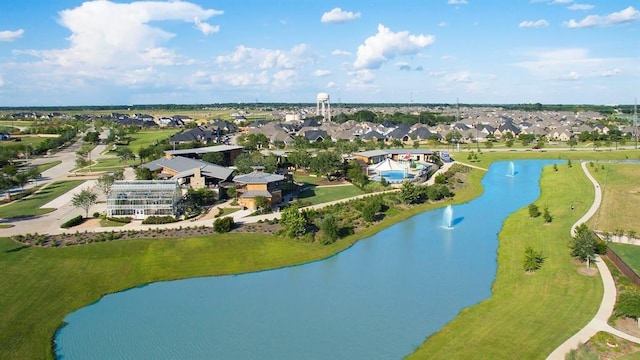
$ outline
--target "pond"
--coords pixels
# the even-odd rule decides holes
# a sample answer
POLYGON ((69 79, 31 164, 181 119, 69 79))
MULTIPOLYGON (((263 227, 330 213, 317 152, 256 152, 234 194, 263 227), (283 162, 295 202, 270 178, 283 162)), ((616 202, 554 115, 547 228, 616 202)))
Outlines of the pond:
POLYGON ((497 235, 505 218, 514 211, 536 200, 539 195, 539 180, 542 167, 555 161, 528 161, 506 162, 493 163, 482 181, 485 191, 480 197, 468 203, 452 207, 448 212, 450 228, 443 225, 444 208, 420 214, 388 228, 371 237, 360 241, 347 250, 325 260, 282 269, 232 276, 210 277, 156 283, 106 296, 96 303, 76 311, 64 318, 68 324, 56 334, 56 353, 59 359, 105 359, 124 358, 147 359, 399 359, 409 354, 429 336, 455 317, 459 311, 489 297, 496 272, 497 235))

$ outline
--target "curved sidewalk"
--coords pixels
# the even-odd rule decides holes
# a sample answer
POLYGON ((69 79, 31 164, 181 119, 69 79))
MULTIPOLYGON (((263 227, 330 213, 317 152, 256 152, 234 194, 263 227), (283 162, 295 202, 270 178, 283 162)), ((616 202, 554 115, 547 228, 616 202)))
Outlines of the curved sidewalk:
MULTIPOLYGON (((592 320, 583 328, 553 351, 547 358, 549 360, 564 360, 566 355, 573 349, 577 348, 581 343, 585 343, 591 339, 597 332, 604 331, 636 343, 640 343, 640 338, 627 334, 608 325, 608 320, 613 312, 616 300, 616 287, 612 276, 606 264, 598 257, 595 262, 602 279, 604 290, 602 300, 598 311, 592 320)), ((571 235, 573 236, 577 227, 591 218, 597 212, 602 200, 602 192, 600 186, 587 169, 587 162, 582 162, 581 165, 584 172, 593 185, 595 194, 594 202, 590 208, 571 228, 571 235)))

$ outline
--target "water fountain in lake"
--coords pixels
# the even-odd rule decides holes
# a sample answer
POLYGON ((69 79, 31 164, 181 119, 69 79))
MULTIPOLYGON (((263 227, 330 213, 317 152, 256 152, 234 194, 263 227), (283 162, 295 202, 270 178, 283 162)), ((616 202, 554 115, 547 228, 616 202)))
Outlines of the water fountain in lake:
POLYGON ((443 214, 442 227, 446 229, 452 229, 453 227, 453 211, 451 205, 448 205, 444 211, 443 214))
POLYGON ((514 162, 509 162, 508 167, 507 176, 512 177, 516 176, 515 175, 515 167, 514 162))

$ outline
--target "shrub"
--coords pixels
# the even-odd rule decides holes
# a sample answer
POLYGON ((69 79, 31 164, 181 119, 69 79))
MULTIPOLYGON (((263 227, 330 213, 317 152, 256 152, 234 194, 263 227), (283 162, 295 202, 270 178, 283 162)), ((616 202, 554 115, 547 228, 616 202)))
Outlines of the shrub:
POLYGON ((108 217, 104 218, 106 219, 113 222, 124 223, 129 223, 133 220, 132 219, 131 217, 108 217))
POLYGON ((163 224, 172 223, 177 221, 175 217, 171 216, 150 216, 148 217, 142 221, 142 224, 163 224))
POLYGON ((545 207, 544 210, 544 215, 543 213, 544 221, 547 223, 551 223, 553 219, 553 218, 550 213, 547 207, 545 207))
POLYGON ((529 212, 529 216, 533 218, 539 217, 541 214, 540 210, 539 210, 538 206, 532 203, 528 207, 529 212))
POLYGON ((77 217, 72 218, 61 225, 61 228, 68 228, 82 224, 84 220, 84 217, 81 215, 75 216, 77 217))
POLYGON ((100 213, 98 212, 94 212, 93 214, 93 218, 98 218, 100 217, 100 213))
POLYGON ((540 269, 544 260, 544 256, 543 258, 542 252, 538 252, 528 245, 525 249, 525 254, 523 262, 523 266, 524 270, 528 272, 532 272, 540 269))
POLYGON ((217 218, 213 223, 214 231, 218 232, 219 233, 226 233, 230 231, 234 228, 235 224, 235 223, 232 217, 225 217, 221 218, 217 218))

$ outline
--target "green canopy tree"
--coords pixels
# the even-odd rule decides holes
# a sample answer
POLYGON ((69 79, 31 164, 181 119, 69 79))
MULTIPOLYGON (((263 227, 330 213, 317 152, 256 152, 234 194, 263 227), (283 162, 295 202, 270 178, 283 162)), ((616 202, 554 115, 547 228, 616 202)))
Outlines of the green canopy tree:
POLYGON ((83 189, 72 197, 72 206, 80 208, 85 211, 85 217, 88 217, 88 213, 91 206, 95 204, 97 200, 97 195, 88 189, 83 189))
POLYGON ((298 237, 304 235, 307 231, 307 227, 308 223, 306 217, 295 207, 288 207, 282 211, 280 222, 284 227, 285 234, 290 237, 298 237))
POLYGON ((591 263, 595 258, 597 247, 596 240, 590 229, 585 224, 581 224, 576 229, 576 233, 570 242, 571 254, 574 257, 582 261, 587 263, 587 268, 589 268, 591 263))

